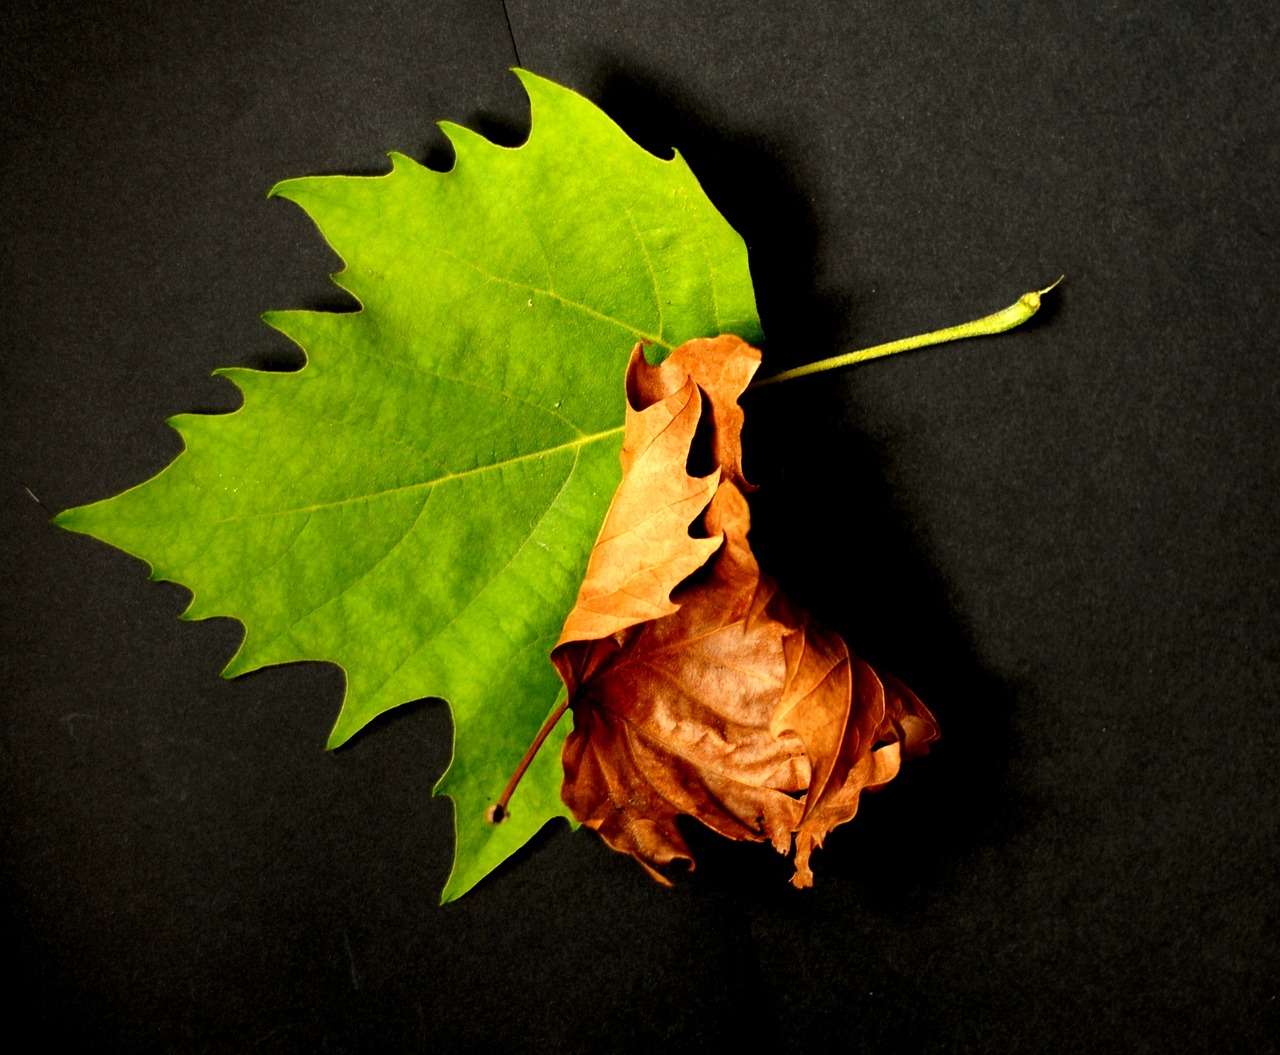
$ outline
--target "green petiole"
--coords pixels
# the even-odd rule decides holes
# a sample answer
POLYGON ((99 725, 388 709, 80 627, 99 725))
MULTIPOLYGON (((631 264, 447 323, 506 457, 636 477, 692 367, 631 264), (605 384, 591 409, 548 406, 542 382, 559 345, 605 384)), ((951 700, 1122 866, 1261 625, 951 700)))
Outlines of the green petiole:
POLYGON ((970 337, 995 334, 1011 329, 1027 321, 1039 310, 1042 297, 1063 281, 1063 276, 1043 290, 1027 292, 1014 304, 1003 310, 979 319, 947 328, 849 353, 802 366, 757 381, 750 385, 752 389, 828 370, 855 364, 905 351, 970 337))

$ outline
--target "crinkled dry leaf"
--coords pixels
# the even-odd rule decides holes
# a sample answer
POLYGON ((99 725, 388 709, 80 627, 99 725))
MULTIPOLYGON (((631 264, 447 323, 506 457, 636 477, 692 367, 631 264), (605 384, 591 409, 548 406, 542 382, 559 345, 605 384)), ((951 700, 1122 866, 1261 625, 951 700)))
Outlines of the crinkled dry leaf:
POLYGON ((683 344, 660 368, 647 364, 638 345, 628 369, 623 475, 573 609, 552 658, 567 687, 575 725, 563 748, 565 802, 577 818, 666 882, 660 869, 678 859, 692 864, 691 851, 675 825, 677 815, 690 815, 728 838, 770 842, 784 854, 795 844, 795 886, 812 885, 809 856, 831 829, 855 816, 861 791, 880 787, 896 775, 902 758, 924 753, 938 731, 932 715, 908 689, 849 653, 841 637, 816 623, 761 572, 747 542, 749 519, 741 467, 742 412, 737 403, 759 361, 759 352, 734 336, 683 344), (706 477, 691 476, 686 469, 703 414, 710 415, 709 443, 719 469, 706 477), (699 517, 703 531, 695 538, 688 529, 699 517))

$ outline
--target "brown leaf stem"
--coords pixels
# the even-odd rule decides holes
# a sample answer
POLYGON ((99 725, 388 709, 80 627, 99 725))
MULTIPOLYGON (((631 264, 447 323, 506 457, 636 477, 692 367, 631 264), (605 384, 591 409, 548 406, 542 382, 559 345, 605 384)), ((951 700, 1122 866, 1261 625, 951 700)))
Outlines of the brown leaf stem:
POLYGON ((497 802, 490 806, 486 814, 489 823, 496 824, 504 820, 508 813, 507 807, 516 788, 532 761, 552 730, 569 707, 569 699, 566 697, 555 710, 551 713, 526 751, 497 802))

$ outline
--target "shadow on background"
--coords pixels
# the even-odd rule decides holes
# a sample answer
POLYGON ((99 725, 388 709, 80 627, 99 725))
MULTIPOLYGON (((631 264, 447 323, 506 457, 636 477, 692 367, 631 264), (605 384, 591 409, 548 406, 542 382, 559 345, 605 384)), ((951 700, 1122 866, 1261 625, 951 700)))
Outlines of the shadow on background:
MULTIPOLYGON (((931 757, 906 764, 898 779, 879 793, 865 796, 857 819, 834 833, 813 860, 818 883, 826 872, 856 875, 870 896, 899 897, 979 844, 1004 841, 1027 808, 1010 791, 1009 760, 1015 746, 1011 719, 1015 693, 981 666, 947 599, 947 586, 916 540, 927 535, 896 502, 886 475, 889 454, 855 426, 860 417, 856 378, 851 371, 755 391, 745 396, 747 475, 762 488, 752 498, 754 548, 763 566, 802 604, 844 636, 850 647, 874 665, 905 680, 935 713, 943 731, 931 757)), ((748 244, 754 286, 768 344, 787 365, 847 350, 832 346, 840 324, 837 305, 817 292, 815 266, 822 234, 785 148, 725 123, 704 123, 697 100, 651 74, 605 64, 591 95, 641 146, 666 157, 673 145, 686 158, 708 195, 748 244)), ((692 823, 684 828, 699 862, 692 882, 777 889, 792 871, 786 862, 761 868, 771 848, 733 845, 692 823)))

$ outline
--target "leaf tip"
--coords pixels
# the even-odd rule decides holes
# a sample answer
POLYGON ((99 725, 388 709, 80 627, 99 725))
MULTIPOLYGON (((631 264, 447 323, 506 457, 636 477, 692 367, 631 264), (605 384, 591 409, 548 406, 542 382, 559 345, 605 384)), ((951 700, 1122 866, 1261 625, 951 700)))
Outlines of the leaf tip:
POLYGON ((557 82, 522 68, 517 67, 512 70, 520 81, 530 103, 532 124, 535 128, 541 120, 557 115, 555 99, 558 95, 560 100, 567 105, 571 105, 575 102, 585 104, 593 110, 600 109, 578 93, 557 82))
MULTIPOLYGON (((225 680, 231 680, 246 672, 247 668, 240 660, 240 653, 236 654, 219 673, 219 677, 225 680)), ((178 619, 184 621, 190 621, 194 618, 189 609, 179 614, 178 619)))
POLYGON ((326 750, 332 751, 342 746, 358 731, 358 727, 354 728, 348 723, 344 723, 341 713, 339 719, 331 731, 326 742, 326 750))
POLYGON ((50 519, 50 524, 60 529, 75 533, 93 535, 95 530, 93 520, 93 506, 97 503, 91 503, 86 505, 71 507, 60 512, 50 519))
POLYGON ((190 413, 183 413, 166 417, 163 423, 169 428, 176 432, 183 439, 184 453, 188 445, 188 434, 187 429, 191 427, 198 418, 209 416, 190 413))
POLYGON ((327 177, 301 176, 280 180, 271 187, 267 194, 267 199, 279 198, 301 204, 299 200, 300 193, 307 184, 312 184, 327 177))
POLYGON ((288 336, 288 332, 285 328, 288 318, 297 312, 277 310, 268 310, 260 314, 260 320, 269 327, 276 331, 288 336))
POLYGON ((527 88, 532 83, 547 80, 525 68, 518 66, 509 67, 510 72, 514 74, 527 88))

